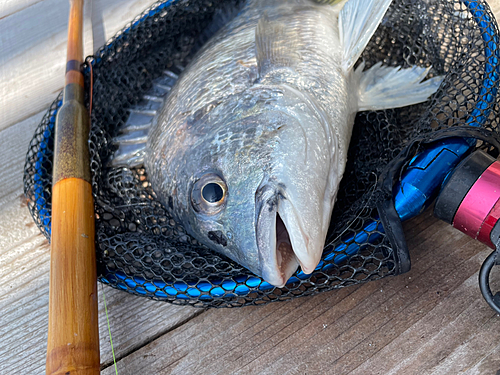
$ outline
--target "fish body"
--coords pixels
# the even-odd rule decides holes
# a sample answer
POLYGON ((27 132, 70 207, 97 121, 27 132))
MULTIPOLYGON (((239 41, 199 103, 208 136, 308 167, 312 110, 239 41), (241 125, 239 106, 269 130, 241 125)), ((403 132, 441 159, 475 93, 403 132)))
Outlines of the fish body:
POLYGON ((401 69, 384 67, 378 64, 363 73, 363 63, 356 69, 352 68, 390 5, 391 0, 351 0, 347 3, 319 2, 308 0, 249 0, 239 14, 202 47, 176 82, 151 126, 144 149, 144 163, 155 192, 177 221, 200 242, 236 261, 275 286, 283 286, 299 265, 305 273, 311 273, 320 261, 334 203, 347 160, 347 153, 356 111, 397 107, 422 102, 438 88, 439 78, 421 82, 427 73, 424 68, 401 69))

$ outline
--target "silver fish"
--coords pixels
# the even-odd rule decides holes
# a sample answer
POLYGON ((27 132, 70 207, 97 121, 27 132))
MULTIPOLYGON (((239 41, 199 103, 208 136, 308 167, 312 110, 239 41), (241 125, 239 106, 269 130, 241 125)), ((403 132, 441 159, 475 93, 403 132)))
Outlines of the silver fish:
POLYGON ((335 199, 346 164, 347 153, 356 111, 399 107, 423 102, 438 89, 440 77, 423 81, 429 69, 417 67, 403 69, 376 65, 366 71, 362 62, 357 69, 353 67, 384 16, 392 0, 351 0, 344 2, 301 0, 249 0, 239 14, 206 43, 183 72, 158 110, 149 131, 142 129, 122 138, 123 147, 131 147, 122 159, 136 164, 144 162, 151 183, 160 200, 197 240, 232 259, 275 286, 282 287, 300 265, 304 273, 311 273, 320 261, 335 199))

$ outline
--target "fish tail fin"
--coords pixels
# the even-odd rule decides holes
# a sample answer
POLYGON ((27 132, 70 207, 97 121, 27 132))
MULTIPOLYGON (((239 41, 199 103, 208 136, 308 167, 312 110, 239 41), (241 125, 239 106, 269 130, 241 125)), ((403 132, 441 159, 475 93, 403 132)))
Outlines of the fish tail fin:
MULTIPOLYGON (((178 75, 172 71, 165 71, 162 76, 153 81, 153 87, 145 94, 140 102, 128 110, 129 115, 125 123, 118 130, 118 134, 112 140, 112 144, 116 149, 109 161, 107 165, 111 167, 138 167, 144 164, 144 160, 149 131, 157 119, 158 113, 170 91, 173 86, 178 79, 178 75)), ((181 66, 174 69, 179 73, 184 69, 181 66)))
POLYGON ((340 39, 344 49, 343 67, 346 71, 350 71, 358 59, 381 22, 392 1, 393 0, 349 0, 342 8, 339 15, 339 27, 340 39))
POLYGON ((361 64, 356 70, 355 74, 359 79, 359 88, 358 107, 360 111, 367 110, 376 110, 401 107, 416 104, 426 101, 429 97, 437 91, 443 79, 441 76, 431 78, 427 80, 423 81, 430 69, 416 66, 407 69, 403 69, 399 67, 393 67, 383 66, 382 63, 378 63, 363 73, 364 64, 361 64))

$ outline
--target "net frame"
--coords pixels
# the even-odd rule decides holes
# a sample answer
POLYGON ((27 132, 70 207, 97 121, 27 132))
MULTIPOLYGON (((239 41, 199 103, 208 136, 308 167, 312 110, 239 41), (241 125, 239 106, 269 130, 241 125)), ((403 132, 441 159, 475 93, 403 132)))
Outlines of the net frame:
MULTIPOLYGON (((499 149, 500 141, 495 113, 499 107, 497 96, 499 63, 497 26, 487 4, 482 1, 395 1, 362 56, 368 68, 380 60, 386 65, 407 67, 415 64, 431 67, 430 76, 445 75, 445 80, 436 94, 426 103, 399 109, 364 112, 357 114, 346 170, 332 217, 332 222, 322 261, 313 274, 307 276, 299 270, 283 288, 275 288, 237 264, 205 247, 192 238, 169 216, 168 211, 157 201, 144 169, 108 168, 105 163, 112 153, 111 139, 128 115, 126 109, 138 103, 153 81, 165 69, 175 70, 189 61, 199 36, 210 22, 217 8, 237 1, 177 1, 157 3, 140 15, 84 63, 86 92, 89 92, 91 64, 94 82, 92 123, 90 138, 92 185, 96 208, 96 246, 100 281, 134 294, 175 303, 207 307, 232 307, 289 299, 399 274, 409 269, 409 256, 399 218, 395 213, 392 190, 401 178, 408 163, 431 143, 449 137, 475 138, 483 141, 477 145, 494 153, 499 149)), ((60 94, 47 112, 33 136, 26 159, 24 180, 29 209, 42 233, 50 239, 50 206, 53 135, 56 113, 62 103, 60 94)))

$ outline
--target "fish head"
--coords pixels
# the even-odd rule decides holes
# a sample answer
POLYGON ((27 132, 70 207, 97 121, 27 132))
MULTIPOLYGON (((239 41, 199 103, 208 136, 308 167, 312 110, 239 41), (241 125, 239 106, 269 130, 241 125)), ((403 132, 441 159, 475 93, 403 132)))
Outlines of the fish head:
POLYGON ((335 137, 314 107, 310 108, 301 96, 283 89, 264 89, 247 92, 245 97, 229 99, 198 119, 198 123, 188 129, 189 146, 171 160, 170 167, 184 175, 176 178, 173 214, 198 241, 236 261, 274 286, 283 287, 300 265, 304 273, 312 273, 320 261, 340 176, 336 172, 335 137))

